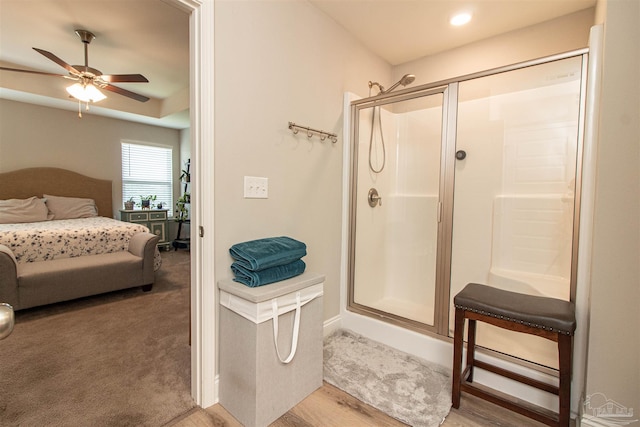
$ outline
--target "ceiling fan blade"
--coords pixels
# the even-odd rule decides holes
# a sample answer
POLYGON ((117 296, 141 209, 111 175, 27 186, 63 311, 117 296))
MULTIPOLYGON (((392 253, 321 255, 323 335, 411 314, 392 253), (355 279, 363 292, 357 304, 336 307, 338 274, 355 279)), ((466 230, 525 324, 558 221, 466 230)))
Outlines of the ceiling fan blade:
POLYGON ((111 83, 119 83, 117 82, 123 83, 127 82, 138 83, 144 83, 149 82, 147 78, 140 74, 118 74, 114 75, 101 75, 100 78, 105 81, 111 83))
POLYGON ((52 61, 56 63, 64 68, 72 74, 77 75, 82 74, 76 69, 72 66, 66 63, 66 62, 50 52, 34 47, 33 49, 35 50, 52 61))
POLYGON ((73 79, 73 77, 71 77, 64 75, 52 73, 38 71, 19 69, 10 68, 4 67, 0 67, 0 70, 9 71, 28 73, 35 74, 53 76, 66 78, 73 79))
POLYGON ((147 102, 150 98, 121 88, 110 84, 100 88, 134 99, 141 102, 147 102))

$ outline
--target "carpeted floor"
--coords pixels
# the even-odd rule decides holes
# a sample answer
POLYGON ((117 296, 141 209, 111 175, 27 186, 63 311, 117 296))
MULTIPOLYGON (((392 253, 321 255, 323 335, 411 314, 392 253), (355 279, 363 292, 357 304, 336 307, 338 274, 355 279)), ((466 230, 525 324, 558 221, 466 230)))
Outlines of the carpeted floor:
POLYGON ((151 292, 145 293, 137 288, 45 307, 16 312, 16 325, 12 335, 0 342, 0 426, 161 426, 196 406, 190 395, 189 302, 189 253, 184 251, 162 252, 163 265, 156 275, 156 282, 151 292))
POLYGON ((434 427, 440 425, 449 412, 451 405, 451 383, 448 370, 444 368, 361 336, 347 330, 338 330, 326 338, 324 344, 324 380, 366 403, 395 418, 414 427, 434 427))

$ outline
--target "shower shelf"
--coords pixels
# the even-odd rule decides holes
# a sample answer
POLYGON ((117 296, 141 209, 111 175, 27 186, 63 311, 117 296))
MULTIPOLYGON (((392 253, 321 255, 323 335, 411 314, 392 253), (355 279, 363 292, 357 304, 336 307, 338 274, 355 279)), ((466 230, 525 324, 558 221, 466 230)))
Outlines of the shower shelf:
POLYGON ((310 138, 315 134, 319 136, 323 142, 328 136, 332 142, 335 143, 337 142, 337 134, 326 132, 322 130, 319 130, 304 126, 297 125, 293 122, 288 122, 288 128, 292 130, 294 134, 298 134, 299 130, 303 130, 307 132, 307 137, 310 138))

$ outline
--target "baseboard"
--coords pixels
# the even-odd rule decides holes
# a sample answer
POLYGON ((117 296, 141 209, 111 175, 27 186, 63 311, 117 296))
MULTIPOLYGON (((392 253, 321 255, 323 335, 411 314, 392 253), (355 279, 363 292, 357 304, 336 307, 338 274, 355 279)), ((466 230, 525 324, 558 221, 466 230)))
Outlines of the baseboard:
POLYGON ((329 335, 341 327, 341 323, 342 323, 340 314, 332 318, 325 320, 323 324, 323 336, 325 337, 329 335))
POLYGON ((613 424, 604 420, 600 418, 595 417, 588 415, 584 414, 576 419, 576 427, 610 427, 616 425, 624 425, 622 424, 613 424))
POLYGON ((214 390, 215 400, 214 404, 220 403, 219 402, 219 378, 220 380, 219 373, 215 375, 214 380, 214 390))

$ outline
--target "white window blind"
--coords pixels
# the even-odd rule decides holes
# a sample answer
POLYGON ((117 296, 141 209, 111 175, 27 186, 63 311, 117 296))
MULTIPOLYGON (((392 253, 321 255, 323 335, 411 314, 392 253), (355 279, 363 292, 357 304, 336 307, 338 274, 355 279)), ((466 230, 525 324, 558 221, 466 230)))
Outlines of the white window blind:
POLYGON ((136 208, 140 208, 141 196, 155 195, 157 199, 151 203, 156 207, 159 203, 163 203, 163 209, 169 209, 168 214, 172 217, 173 207, 173 196, 172 191, 173 187, 172 174, 172 148, 159 146, 134 143, 122 142, 122 185, 123 203, 131 198, 137 203, 136 208))

